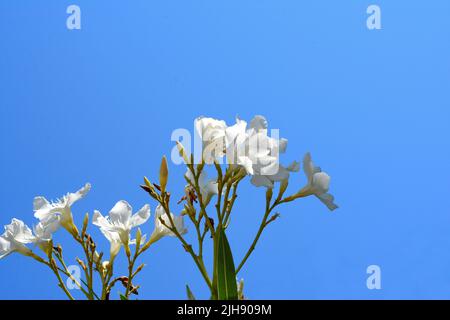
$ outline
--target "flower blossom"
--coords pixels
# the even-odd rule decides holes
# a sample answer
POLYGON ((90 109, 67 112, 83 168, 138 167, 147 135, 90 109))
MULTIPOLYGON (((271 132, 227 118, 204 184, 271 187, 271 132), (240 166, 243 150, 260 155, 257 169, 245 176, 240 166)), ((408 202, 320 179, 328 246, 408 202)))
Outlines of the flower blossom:
POLYGON ((266 119, 262 116, 255 116, 251 121, 248 130, 246 121, 237 119, 236 124, 226 129, 226 134, 227 158, 229 163, 234 163, 245 168, 246 172, 252 176, 251 183, 256 186, 264 186, 269 188, 273 188, 275 182, 284 180, 289 178, 289 171, 298 171, 298 166, 291 165, 286 168, 280 165, 279 155, 286 152, 287 144, 287 139, 278 139, 268 136, 268 124, 266 119))
MULTIPOLYGON (((131 240, 131 229, 144 223, 150 218, 150 207, 146 204, 136 213, 132 216, 132 208, 128 202, 122 200, 116 203, 109 213, 109 216, 105 217, 97 210, 94 211, 93 224, 99 226, 101 231, 110 243, 111 247, 110 252, 111 256, 110 260, 112 261, 119 252, 122 245, 128 248, 129 244, 135 244, 136 240, 131 240)), ((143 236, 143 240, 140 241, 145 243, 145 236, 143 236)))
MULTIPOLYGON (((150 243, 153 243, 165 236, 176 236, 174 232, 165 226, 166 225, 172 228, 171 222, 164 209, 161 205, 158 205, 155 212, 155 225, 154 230, 150 238, 150 243), (162 223, 160 219, 162 219, 164 223, 162 223)), ((171 218, 177 231, 182 235, 187 233, 187 230, 184 225, 184 220, 182 216, 177 216, 172 213, 170 213, 171 218)))
POLYGON ((218 158, 224 156, 225 132, 227 126, 225 121, 211 118, 203 117, 198 117, 194 123, 196 130, 202 141, 202 159, 208 164, 212 164, 218 158))
POLYGON ((13 218, 10 224, 5 226, 5 231, 0 237, 0 259, 14 252, 17 252, 28 256, 33 252, 25 245, 36 242, 36 237, 33 235, 31 230, 23 221, 13 218))
POLYGON ((312 161, 310 153, 307 153, 303 160, 303 165, 304 171, 307 177, 307 184, 301 191, 300 189, 299 195, 306 196, 310 195, 314 195, 322 202, 331 210, 337 209, 338 207, 334 202, 334 197, 328 193, 330 181, 331 180, 330 176, 326 173, 322 171, 320 167, 315 167, 312 161))
POLYGON ((60 225, 73 235, 77 235, 78 231, 73 221, 73 218, 71 210, 71 206, 77 201, 81 199, 89 192, 91 186, 88 182, 83 188, 74 193, 69 193, 55 202, 51 203, 45 198, 41 196, 34 198, 34 216, 40 220, 40 228, 46 232, 51 229, 55 231, 60 225))

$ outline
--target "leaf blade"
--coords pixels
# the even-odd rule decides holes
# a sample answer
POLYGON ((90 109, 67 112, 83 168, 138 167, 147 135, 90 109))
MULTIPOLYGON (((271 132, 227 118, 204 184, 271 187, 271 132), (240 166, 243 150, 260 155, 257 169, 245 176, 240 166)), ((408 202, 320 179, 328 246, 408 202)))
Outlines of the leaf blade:
POLYGON ((230 246, 224 230, 221 227, 218 231, 217 260, 217 274, 216 272, 217 280, 217 294, 219 300, 238 300, 238 292, 237 288, 235 267, 233 258, 230 246))
POLYGON ((196 299, 193 293, 188 285, 186 285, 186 289, 188 300, 196 300, 196 299))

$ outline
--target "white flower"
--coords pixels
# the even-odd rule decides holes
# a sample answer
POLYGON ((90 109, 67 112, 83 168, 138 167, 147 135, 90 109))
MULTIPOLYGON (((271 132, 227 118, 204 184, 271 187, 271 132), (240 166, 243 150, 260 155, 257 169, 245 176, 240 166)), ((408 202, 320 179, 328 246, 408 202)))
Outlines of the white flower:
POLYGON ((34 233, 38 241, 50 241, 52 238, 52 234, 56 232, 60 226, 60 217, 58 216, 54 216, 49 219, 45 221, 45 223, 41 221, 33 228, 34 233))
POLYGON ((200 117, 195 120, 194 124, 197 132, 202 140, 203 147, 202 154, 202 158, 206 163, 211 164, 218 158, 224 156, 225 138, 225 131, 227 127, 225 121, 216 119, 203 117, 200 117))
POLYGON ((73 218, 71 210, 71 206, 86 195, 92 186, 88 183, 82 188, 74 193, 69 193, 62 198, 53 203, 51 203, 45 198, 41 196, 34 198, 34 216, 42 222, 42 226, 45 230, 50 224, 52 228, 57 228, 56 220, 68 231, 74 235, 78 232, 73 222, 73 218))
MULTIPOLYGON (((172 231, 167 228, 164 224, 170 227, 172 227, 169 218, 166 213, 164 209, 161 205, 158 205, 155 212, 155 227, 153 232, 150 238, 150 243, 153 243, 165 236, 176 236, 172 231), (163 224, 160 220, 160 217, 164 222, 163 224)), ((182 216, 176 216, 172 213, 170 213, 173 222, 177 231, 182 235, 188 232, 184 225, 184 220, 182 216)))
POLYGON ((8 255, 13 252, 18 252, 24 255, 31 255, 31 250, 25 246, 36 241, 36 239, 33 235, 31 229, 22 221, 14 218, 9 225, 6 225, 4 234, 0 236, 0 259, 8 255))
POLYGON ((287 139, 276 139, 268 136, 268 124, 266 120, 263 116, 255 116, 251 121, 248 129, 246 129, 247 123, 237 118, 235 125, 226 129, 226 135, 227 157, 229 163, 235 163, 245 168, 247 173, 252 175, 251 183, 257 186, 264 186, 270 188, 274 187, 274 182, 283 180, 289 178, 289 171, 295 171, 296 168, 286 168, 280 165, 279 157, 280 153, 286 152, 287 143, 287 139))
MULTIPOLYGON (((198 178, 199 187, 202 197, 202 199, 205 204, 209 203, 211 197, 218 194, 218 185, 216 180, 207 180, 207 175, 205 171, 201 171, 200 176, 198 178)), ((195 180, 193 175, 189 168, 185 174, 186 178, 195 186, 195 180)))
POLYGON ((307 153, 304 158, 303 163, 303 168, 308 180, 307 184, 299 193, 304 196, 311 195, 315 195, 322 202, 331 210, 334 210, 339 207, 334 203, 334 197, 328 193, 330 181, 330 176, 322 171, 320 167, 315 167, 312 161, 310 153, 307 153))
MULTIPOLYGON (((94 211, 93 224, 99 226, 101 231, 111 244, 111 262, 119 251, 123 244, 126 248, 130 244, 134 244, 135 240, 131 241, 130 237, 131 229, 144 223, 150 218, 150 209, 149 205, 145 205, 136 213, 132 216, 132 208, 127 202, 122 200, 116 203, 116 204, 111 210, 108 217, 104 217, 98 210, 94 211)), ((145 238, 144 238, 141 242, 145 242, 145 238)))

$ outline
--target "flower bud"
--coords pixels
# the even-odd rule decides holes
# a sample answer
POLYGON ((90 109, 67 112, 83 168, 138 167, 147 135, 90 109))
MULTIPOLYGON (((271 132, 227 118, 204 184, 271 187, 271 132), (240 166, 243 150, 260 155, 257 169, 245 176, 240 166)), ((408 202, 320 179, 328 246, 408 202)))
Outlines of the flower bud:
POLYGON ((104 261, 102 264, 102 268, 106 270, 109 268, 110 264, 110 262, 108 261, 104 261))
POLYGON ((167 160, 165 156, 162 158, 159 175, 159 180, 161 191, 162 192, 164 193, 166 189, 168 178, 168 169, 167 160))
POLYGON ((82 260, 77 257, 76 260, 79 265, 80 265, 83 270, 86 270, 86 266, 82 260))
POLYGON ((180 142, 176 141, 177 146, 180 156, 182 157, 186 164, 189 164, 190 162, 189 158, 188 158, 184 148, 182 144, 180 142))
POLYGON ((89 219, 89 215, 87 212, 86 214, 83 221, 82 236, 83 238, 86 233, 88 225, 89 219))
POLYGON ((136 233, 136 248, 140 249, 139 248, 141 243, 142 236, 142 233, 140 228, 139 227, 136 233))

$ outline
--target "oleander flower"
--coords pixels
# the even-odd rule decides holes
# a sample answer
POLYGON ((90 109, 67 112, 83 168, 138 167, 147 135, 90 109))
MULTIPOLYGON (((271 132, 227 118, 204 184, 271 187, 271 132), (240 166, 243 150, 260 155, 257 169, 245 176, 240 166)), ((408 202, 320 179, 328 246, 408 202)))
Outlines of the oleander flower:
POLYGON ((225 140, 225 131, 227 127, 225 121, 211 118, 203 117, 198 117, 194 123, 196 130, 200 137, 202 141, 202 159, 208 164, 212 164, 216 160, 224 156, 225 140))
POLYGON ((229 163, 234 163, 245 168, 246 172, 252 176, 251 183, 256 186, 264 186, 269 188, 273 188, 275 182, 284 180, 289 178, 289 172, 297 169, 290 166, 286 168, 280 165, 279 155, 285 152, 287 147, 287 139, 276 139, 268 136, 268 125, 267 121, 263 116, 257 115, 251 120, 248 130, 246 121, 237 119, 236 124, 226 129, 226 141, 227 159, 229 163))
POLYGON ((299 195, 304 196, 314 195, 322 202, 331 210, 337 209, 338 207, 334 202, 334 197, 328 193, 330 181, 331 180, 330 176, 326 173, 322 171, 320 167, 315 167, 311 157, 310 153, 307 153, 303 160, 303 168, 305 173, 307 177, 307 184, 304 188, 300 190, 299 195))
MULTIPOLYGON (((207 173, 203 170, 198 178, 199 188, 205 205, 207 205, 212 197, 213 196, 218 194, 218 187, 217 180, 212 180, 214 179, 207 180, 207 173)), ((185 176, 195 187, 195 180, 193 175, 189 168, 185 174, 185 176)))
MULTIPOLYGON (((110 243, 111 247, 110 252, 111 256, 110 260, 113 261, 120 249, 123 244, 127 249, 130 244, 135 244, 135 240, 131 240, 131 229, 138 226, 146 222, 150 216, 150 208, 148 204, 144 205, 138 212, 132 215, 132 208, 128 202, 122 200, 116 203, 109 213, 109 216, 105 217, 97 210, 94 211, 93 220, 92 224, 99 226, 101 231, 110 243)), ((143 236, 141 242, 145 242, 145 236, 143 236)))
POLYGON ((42 196, 35 197, 34 202, 34 216, 42 222, 42 227, 46 230, 49 226, 56 229, 59 224, 68 231, 72 234, 76 235, 78 231, 73 221, 73 218, 71 210, 71 206, 77 201, 81 199, 89 192, 91 186, 88 182, 83 188, 74 193, 68 193, 60 199, 52 203, 42 196), (59 223, 55 223, 57 219, 59 223))
MULTIPOLYGON (((150 238, 150 243, 153 243, 165 236, 177 236, 173 232, 164 225, 165 224, 170 227, 172 227, 169 218, 166 213, 164 209, 161 205, 158 205, 155 211, 155 225, 154 230, 150 238), (162 219, 164 224, 159 220, 162 219)), ((177 231, 182 235, 187 233, 187 230, 184 225, 184 220, 182 216, 177 216, 170 212, 170 215, 177 231)))
POLYGON ((27 256, 33 252, 25 245, 36 242, 36 238, 29 227, 25 225, 23 221, 13 218, 10 224, 5 226, 5 231, 0 237, 0 259, 5 257, 13 252, 17 252, 27 256))

